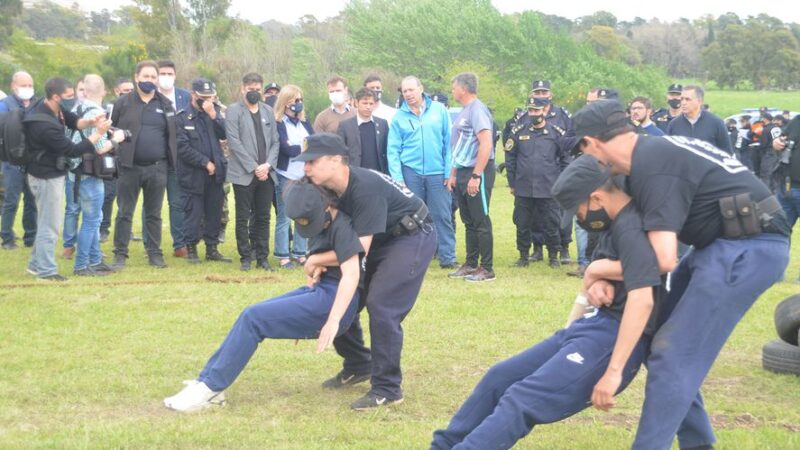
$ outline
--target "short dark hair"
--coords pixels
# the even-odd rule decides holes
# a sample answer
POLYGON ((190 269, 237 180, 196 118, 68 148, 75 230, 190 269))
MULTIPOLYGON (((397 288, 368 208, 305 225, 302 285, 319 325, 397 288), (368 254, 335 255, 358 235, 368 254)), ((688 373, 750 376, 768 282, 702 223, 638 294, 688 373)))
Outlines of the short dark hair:
POLYGON ((144 60, 137 63, 135 70, 135 74, 138 75, 141 71, 142 70, 147 67, 151 67, 158 71, 158 65, 155 61, 151 60, 144 60))
POLYGON ((172 60, 168 60, 164 59, 166 60, 159 60, 157 64, 159 69, 162 68, 171 68, 175 70, 176 70, 176 66, 174 62, 172 60))
POLYGON ((126 83, 133 83, 132 79, 125 77, 121 77, 116 80, 115 87, 119 87, 121 84, 126 83))
POLYGON ((381 77, 376 74, 369 74, 364 81, 363 85, 366 86, 367 84, 376 81, 383 83, 382 82, 381 77))
POLYGON ((329 86, 334 85, 340 82, 346 87, 347 87, 347 83, 345 79, 338 75, 334 75, 327 81, 326 85, 329 86))
POLYGON ((65 79, 60 77, 54 77, 46 80, 45 85, 45 93, 48 100, 52 99, 53 96, 60 95, 64 94, 67 90, 73 87, 72 83, 65 79))
POLYGON ((261 84, 263 87, 264 81, 263 77, 259 73, 251 72, 244 75, 242 79, 242 85, 245 86, 252 84, 261 84))
POLYGON ((377 101, 377 99, 375 93, 370 89, 364 87, 358 90, 355 95, 355 98, 357 102, 363 99, 368 97, 373 99, 373 100, 377 101))
POLYGON ((640 103, 644 105, 645 109, 649 109, 648 110, 652 109, 652 103, 649 98, 642 96, 638 96, 632 99, 630 104, 633 105, 633 103, 640 103))

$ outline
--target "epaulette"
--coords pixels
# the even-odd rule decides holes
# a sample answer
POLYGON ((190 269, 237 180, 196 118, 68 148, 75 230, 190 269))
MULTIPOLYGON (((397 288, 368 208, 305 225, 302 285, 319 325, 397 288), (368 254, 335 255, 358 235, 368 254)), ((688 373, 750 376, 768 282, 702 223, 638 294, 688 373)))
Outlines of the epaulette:
POLYGON ((566 132, 567 131, 562 128, 556 125, 552 125, 551 123, 551 125, 561 136, 565 135, 566 132))
POLYGON ((511 133, 514 134, 515 134, 521 130, 525 127, 525 126, 524 122, 523 124, 518 124, 511 129, 511 133))

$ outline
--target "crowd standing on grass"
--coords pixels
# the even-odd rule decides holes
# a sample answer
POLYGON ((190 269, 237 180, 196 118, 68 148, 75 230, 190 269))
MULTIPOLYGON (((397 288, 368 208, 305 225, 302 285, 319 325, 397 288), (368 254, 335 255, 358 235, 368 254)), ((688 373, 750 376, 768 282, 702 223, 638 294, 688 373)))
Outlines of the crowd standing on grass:
POLYGON ((667 108, 654 109, 654 101, 640 95, 623 104, 616 89, 601 86, 587 91, 586 106, 574 116, 555 104, 550 80, 538 79, 500 133, 490 110, 480 99, 478 76, 462 72, 451 79, 451 96, 462 108, 450 109, 445 94, 428 95, 417 76, 404 77, 396 109, 383 103, 383 80, 371 74, 354 93, 343 78, 333 75, 326 84, 331 105, 312 119, 307 115, 300 86, 267 82, 257 73, 244 73, 237 100, 225 107, 219 100, 213 79, 195 78, 187 91, 175 86, 177 67, 170 61, 140 61, 130 78, 118 78, 111 103, 102 77, 89 73, 74 83, 58 77, 49 78, 37 98, 30 73, 18 72, 11 78, 10 95, 0 101, 1 132, 25 135, 24 145, 3 153, 2 249, 16 251, 15 214, 23 201, 22 244, 33 249, 26 270, 38 279, 64 282, 56 264, 58 236, 63 228, 63 258, 73 259, 75 277, 111 276, 127 267, 130 241, 142 240, 149 266, 167 268, 162 248, 162 205, 167 195, 173 258, 201 264, 198 247, 202 239, 207 263, 232 263, 218 248, 226 235, 228 193, 233 190, 236 247, 241 271, 303 269, 309 286, 246 309, 199 377, 163 403, 176 411, 192 411, 224 403, 224 393, 264 338, 318 338, 320 351, 332 345, 343 358, 342 369, 322 386, 337 390, 370 380, 370 390, 350 405, 358 411, 401 403, 403 320, 413 307, 432 258, 437 258, 443 276, 479 284, 495 280, 495 244, 490 207, 496 174, 505 172, 515 208, 510 219, 516 227, 516 271, 545 259, 553 270, 574 262, 568 248, 575 231, 577 268, 566 273, 584 279, 566 330, 491 369, 446 429, 434 433, 433 448, 508 448, 538 424, 559 420, 592 404, 607 411, 644 361, 649 368, 644 407, 634 448, 667 449, 677 434, 682 448, 712 448, 715 439, 698 389, 727 337, 758 296, 783 276, 788 260, 789 235, 800 215, 800 118, 767 111, 726 124, 708 109, 701 86, 672 84, 666 89, 667 108), (456 209, 464 228, 465 261, 457 262, 456 209), (358 313, 367 309, 372 346, 366 348, 358 313), (269 263, 270 209, 276 210, 273 244, 276 269, 269 263), (140 193, 143 197, 140 239, 131 232, 140 193), (99 245, 113 234, 113 260, 107 263, 99 245), (561 390, 577 372, 572 364, 579 364, 587 375, 561 390), (498 137, 506 160, 495 165, 498 137), (692 361, 677 363, 683 351, 698 355, 692 361), (575 343, 588 337, 596 345, 589 350, 575 343), (672 273, 670 292, 664 289, 665 274, 672 273))

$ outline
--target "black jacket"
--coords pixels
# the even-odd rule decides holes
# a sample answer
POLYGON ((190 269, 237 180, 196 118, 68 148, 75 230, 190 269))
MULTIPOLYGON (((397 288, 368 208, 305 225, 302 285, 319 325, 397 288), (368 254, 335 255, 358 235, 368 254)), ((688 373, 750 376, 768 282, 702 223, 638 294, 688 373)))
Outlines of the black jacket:
MULTIPOLYGON (((138 137, 141 127, 141 117, 145 105, 139 96, 138 91, 135 90, 120 97, 115 101, 111 119, 114 126, 121 129, 128 130, 133 134, 130 141, 121 143, 117 152, 120 166, 130 168, 134 166, 134 154, 138 137)), ((167 120, 168 142, 168 157, 171 167, 175 167, 177 158, 177 151, 175 113, 172 103, 168 98, 156 91, 153 101, 160 102, 160 108, 164 113, 167 120)))
POLYGON ((85 153, 95 152, 94 146, 87 138, 76 144, 66 136, 65 126, 76 130, 78 117, 70 112, 63 113, 65 124, 61 123, 59 119, 48 107, 42 98, 32 105, 28 115, 34 114, 48 120, 23 121, 28 152, 31 159, 27 166, 27 173, 35 177, 43 179, 51 179, 66 175, 67 171, 65 158, 76 158, 85 153), (59 170, 59 159, 61 159, 59 170))
POLYGON ((565 136, 566 131, 548 123, 542 128, 536 130, 527 119, 512 129, 511 137, 506 141, 504 149, 506 153, 506 170, 509 187, 515 190, 514 195, 519 197, 534 198, 552 198, 551 190, 554 182, 570 161, 569 152, 577 141, 576 137, 565 136))
POLYGON ((225 123, 217 107, 217 118, 213 120, 205 113, 199 113, 192 105, 178 113, 176 121, 178 154, 177 173, 179 185, 185 192, 199 194, 203 194, 205 184, 209 176, 206 167, 210 160, 215 166, 214 180, 221 185, 226 179, 227 162, 219 141, 226 139, 225 123))

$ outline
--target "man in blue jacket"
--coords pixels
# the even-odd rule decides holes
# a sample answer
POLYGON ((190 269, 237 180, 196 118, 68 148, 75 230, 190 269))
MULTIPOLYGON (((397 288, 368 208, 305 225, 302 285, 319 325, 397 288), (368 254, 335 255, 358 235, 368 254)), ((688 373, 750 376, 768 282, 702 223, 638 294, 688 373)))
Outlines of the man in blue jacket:
POLYGON ((446 186, 451 169, 451 152, 450 147, 451 127, 449 115, 443 104, 433 101, 423 91, 423 86, 419 79, 410 75, 402 80, 401 89, 404 102, 393 118, 389 131, 387 147, 387 157, 390 176, 396 181, 404 185, 425 202, 429 209, 438 235, 438 257, 441 268, 458 268, 455 251, 455 235, 451 212, 451 195, 446 186))

